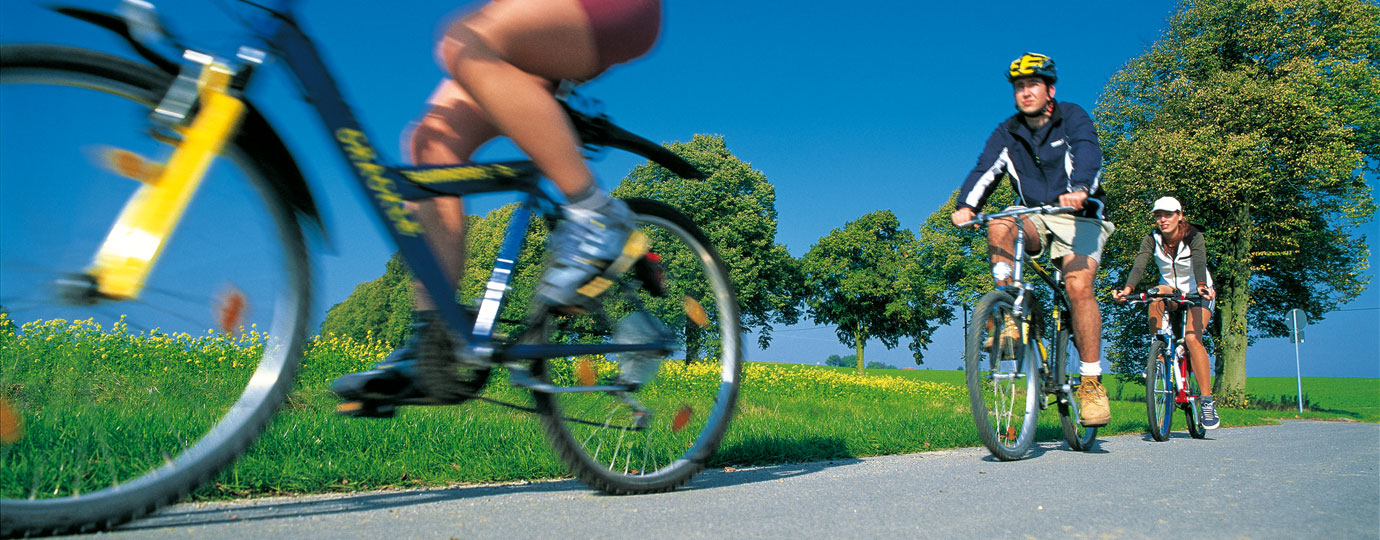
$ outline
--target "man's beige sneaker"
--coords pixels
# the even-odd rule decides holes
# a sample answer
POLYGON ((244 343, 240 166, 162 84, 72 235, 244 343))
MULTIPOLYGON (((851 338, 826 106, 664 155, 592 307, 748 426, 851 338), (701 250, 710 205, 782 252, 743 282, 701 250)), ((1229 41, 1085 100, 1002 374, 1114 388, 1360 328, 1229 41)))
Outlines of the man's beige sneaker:
POLYGON ((1086 427, 1098 427, 1107 425, 1111 418, 1108 399, 1105 389, 1097 378, 1083 377, 1077 391, 1080 413, 1080 423, 1086 427))

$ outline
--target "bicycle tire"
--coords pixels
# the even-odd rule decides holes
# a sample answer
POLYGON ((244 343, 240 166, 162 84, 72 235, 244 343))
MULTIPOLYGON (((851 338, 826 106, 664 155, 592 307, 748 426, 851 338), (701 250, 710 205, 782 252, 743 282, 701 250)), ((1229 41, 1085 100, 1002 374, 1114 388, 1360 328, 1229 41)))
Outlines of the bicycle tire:
POLYGON ((1168 441, 1171 429, 1175 397, 1173 374, 1169 371, 1165 353, 1167 348, 1165 342, 1154 338, 1151 345, 1145 368, 1146 399, 1148 430, 1155 441, 1168 441))
MULTIPOLYGON (((171 148, 148 137, 148 115, 172 81, 171 76, 150 66, 100 52, 53 45, 7 45, 0 48, 0 91, 6 106, 0 113, 10 135, 0 146, 0 182, 14 183, 4 199, 5 271, 0 274, 0 299, 9 311, 0 324, 0 336, 7 344, 0 367, 0 399, 25 429, 5 442, 0 458, 6 477, 0 484, 0 536, 19 536, 98 530, 133 519, 179 499, 206 482, 237 458, 264 428, 292 385, 304 345, 310 304, 310 273, 303 236, 291 205, 268 183, 282 172, 275 164, 256 161, 250 150, 263 145, 242 136, 230 142, 215 161, 149 279, 141 299, 92 307, 65 303, 49 295, 18 299, 13 294, 30 290, 29 274, 50 274, 46 269, 15 270, 32 248, 34 260, 62 265, 74 254, 91 257, 121 206, 140 183, 91 166, 92 154, 109 151, 101 145, 118 144, 121 150, 170 154, 171 148), (44 331, 70 336, 69 348, 16 349, 44 331), (251 262, 257 272, 248 280, 232 280, 228 291, 215 281, 251 262), (40 372, 32 365, 71 367, 72 375, 53 379, 59 368, 40 372), (58 108, 28 107, 29 99, 61 100, 58 108), (225 332, 194 339, 179 328, 200 332, 220 326, 225 332), (15 234, 32 234, 23 250, 10 248, 15 234), (37 154, 22 146, 30 140, 49 145, 37 154), (223 363, 203 354, 223 344, 223 363), (30 302, 41 325, 25 325, 30 302), (91 321, 67 327, 54 321, 78 321, 92 313, 91 321), (107 328, 96 317, 120 317, 107 328), (63 237, 41 226, 56 223, 63 237), (77 242, 69 246, 50 241, 56 237, 77 242), (80 207, 85 200, 99 208, 80 207)), ((84 266, 62 267, 80 273, 84 266)))
POLYGON ((965 376, 974 420, 980 439, 993 455, 1004 462, 1023 459, 1033 446, 1037 426, 1040 392, 1038 376, 1039 357, 1035 345, 1038 341, 1038 324, 1029 324, 1030 334, 1023 345, 1001 336, 1008 317, 1018 326, 1023 322, 1013 317, 1013 298, 1003 291, 991 291, 981 298, 974 311, 974 317, 969 326, 965 350, 965 376))
POLYGON ((1187 403, 1180 405, 1185 414, 1186 425, 1191 437, 1195 439, 1202 439, 1206 437, 1207 432, 1206 428, 1202 425, 1201 404, 1201 398, 1197 381, 1195 376, 1190 372, 1187 386, 1189 395, 1192 399, 1187 403))
POLYGON ((591 342, 619 341, 620 328, 633 328, 628 321, 638 320, 644 334, 622 342, 637 343, 659 338, 645 336, 656 334, 672 340, 684 359, 669 359, 661 353, 620 353, 612 358, 554 358, 540 364, 542 379, 558 386, 608 384, 629 380, 646 380, 628 395, 649 413, 645 416, 612 392, 551 393, 536 391, 533 397, 549 440, 572 474, 597 490, 616 495, 662 492, 676 488, 704 468, 720 444, 733 415, 741 382, 742 350, 739 305, 728 270, 703 232, 679 211, 661 202, 643 199, 627 199, 639 229, 647 235, 660 262, 650 267, 652 258, 644 258, 603 297, 604 320, 597 314, 575 315, 547 314, 538 332, 546 341, 591 342), (648 282, 664 283, 662 296, 657 296, 648 282), (649 314, 659 322, 647 324, 639 313, 649 314), (704 309, 687 308, 687 297, 704 309), (657 273, 665 279, 654 278, 646 272, 657 273), (644 375, 649 367, 655 378, 644 375))
POLYGON ((1069 378, 1068 365, 1076 366, 1081 362, 1071 341, 1067 323, 1056 334, 1054 345, 1055 349, 1051 353, 1056 357, 1055 368, 1058 404, 1057 408, 1064 437, 1072 450, 1079 451, 1086 451, 1091 449, 1096 438, 1098 427, 1083 427, 1080 422, 1080 405, 1077 400, 1078 393, 1076 389, 1079 383, 1069 378), (1068 392, 1063 391, 1065 386, 1069 388, 1068 392))

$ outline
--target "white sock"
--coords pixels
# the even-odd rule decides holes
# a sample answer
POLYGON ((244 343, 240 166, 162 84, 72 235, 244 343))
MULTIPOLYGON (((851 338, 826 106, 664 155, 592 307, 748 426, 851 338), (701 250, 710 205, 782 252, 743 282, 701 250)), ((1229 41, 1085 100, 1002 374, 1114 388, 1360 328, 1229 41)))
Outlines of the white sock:
POLYGON ((1102 370, 1100 362, 1080 362, 1080 375, 1086 377, 1100 376, 1102 374, 1102 370))

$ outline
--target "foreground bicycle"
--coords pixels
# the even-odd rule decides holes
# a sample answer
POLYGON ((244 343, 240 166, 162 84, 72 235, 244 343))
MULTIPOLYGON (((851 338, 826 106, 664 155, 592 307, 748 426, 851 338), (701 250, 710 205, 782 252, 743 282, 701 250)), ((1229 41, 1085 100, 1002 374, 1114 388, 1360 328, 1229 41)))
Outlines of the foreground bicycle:
MULTIPOLYGON (((1060 271, 1056 268, 1052 273, 1026 254, 1024 227, 1015 227, 1014 253, 1022 254, 1011 269, 1000 263, 992 269, 998 281, 1011 277, 1010 284, 987 293, 978 302, 967 331, 965 361, 966 381, 975 423, 981 440, 994 456, 1003 461, 1023 459, 1032 447, 1036 433, 1038 412, 1053 403, 1057 407, 1065 439, 1073 450, 1089 450, 1095 440, 1097 428, 1080 426, 1076 389, 1080 381, 1078 370, 1079 362, 1067 296, 1060 271), (1036 293, 1035 284, 1025 281, 1024 269, 1031 268, 1053 290, 1053 337, 1047 346, 1043 340, 1046 326, 1044 312, 1036 293)), ((969 224, 987 225, 993 220, 1036 213, 1047 214, 1067 212, 1072 208, 1044 206, 1018 209, 990 214, 980 213, 969 224)))
POLYGON ((1178 408, 1184 411, 1188 430, 1192 438, 1201 439, 1206 437, 1206 428, 1202 425, 1200 395, 1196 377, 1190 376, 1190 366, 1184 353, 1185 349, 1183 334, 1184 315, 1188 307, 1199 305, 1202 298, 1197 292, 1188 294, 1149 292, 1127 301, 1132 304, 1147 304, 1158 299, 1166 299, 1180 303, 1181 309, 1166 312, 1167 323, 1152 337, 1145 370, 1147 417, 1150 434, 1157 441, 1167 441, 1171 430, 1174 409, 1178 408))
MULTIPOLYGON (((311 277, 303 229, 322 229, 317 206, 292 153, 244 91, 267 56, 275 55, 300 84, 413 274, 435 295, 442 317, 490 365, 459 369, 445 383, 453 404, 477 397, 495 367, 506 367, 513 385, 529 390, 547 436, 573 474, 598 490, 618 494, 669 491, 701 470, 722 439, 737 400, 742 362, 738 304, 726 268, 704 234, 680 212, 656 200, 627 200, 649 248, 606 293, 603 309, 578 316, 534 311, 516 321, 499 317, 519 275, 539 273, 540 246, 526 240, 531 222, 559 218, 530 161, 408 168, 381 163, 314 47, 294 21, 290 0, 272 8, 244 2, 263 17, 251 27, 254 38, 231 60, 188 49, 176 60, 155 52, 172 42, 145 2, 126 2, 123 17, 64 7, 61 12, 120 33, 146 62, 137 62, 99 52, 51 45, 0 46, 0 90, 5 136, 0 143, 0 181, 4 182, 0 336, 0 535, 26 535, 109 527, 175 501, 225 468, 259 435, 293 384, 308 331, 311 277), (406 200, 496 192, 522 193, 477 306, 460 307, 406 200), (706 373, 703 381, 669 383, 668 371, 706 373)), ((701 178, 701 173, 674 153, 614 126, 605 116, 578 112, 576 99, 565 101, 586 147, 617 147, 643 156, 684 178, 701 178)), ((519 310, 532 291, 520 291, 508 311, 519 310)))

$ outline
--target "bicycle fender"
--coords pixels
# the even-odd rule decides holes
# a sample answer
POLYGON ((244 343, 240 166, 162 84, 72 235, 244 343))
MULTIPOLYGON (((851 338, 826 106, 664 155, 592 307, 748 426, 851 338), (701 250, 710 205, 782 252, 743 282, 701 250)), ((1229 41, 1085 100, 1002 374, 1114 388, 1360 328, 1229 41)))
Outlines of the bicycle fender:
POLYGON ((240 129, 236 136, 236 143, 250 153, 257 162, 264 166, 270 177, 269 187, 288 204, 298 222, 305 230, 317 232, 327 247, 331 244, 324 220, 303 173, 282 139, 252 103, 246 102, 248 107, 240 129))
POLYGON ((131 31, 127 22, 121 16, 85 8, 66 6, 49 6, 53 11, 99 27, 113 32, 130 44, 138 55, 166 73, 176 75, 179 69, 178 64, 146 46, 136 39, 131 31))

